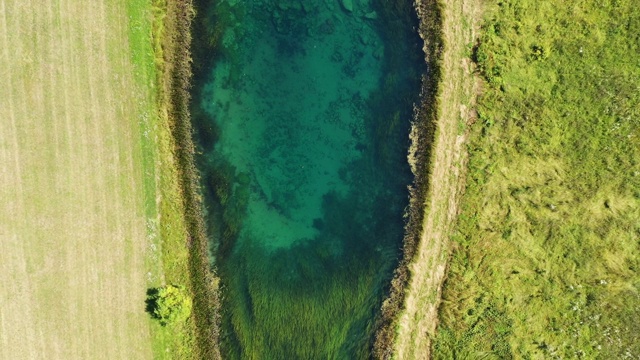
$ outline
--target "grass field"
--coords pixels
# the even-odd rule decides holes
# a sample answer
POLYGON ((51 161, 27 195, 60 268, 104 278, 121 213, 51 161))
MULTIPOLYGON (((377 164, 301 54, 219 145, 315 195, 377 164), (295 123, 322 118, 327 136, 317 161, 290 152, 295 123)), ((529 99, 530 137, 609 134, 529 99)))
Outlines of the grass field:
POLYGON ((476 46, 470 51, 484 79, 482 93, 478 101, 478 120, 470 129, 467 185, 454 235, 454 248, 439 313, 440 324, 433 350, 435 359, 467 358, 508 359, 640 359, 640 158, 640 39, 640 12, 635 1, 523 1, 486 1, 486 17, 476 46))
POLYGON ((0 0, 0 200, 0 359, 96 359, 172 357, 189 355, 190 324, 178 329, 164 329, 151 322, 143 309, 146 288, 168 282, 188 283, 184 227, 168 128, 157 116, 155 86, 157 79, 151 35, 153 9, 148 1, 73 1, 69 0, 25 1, 0 0))

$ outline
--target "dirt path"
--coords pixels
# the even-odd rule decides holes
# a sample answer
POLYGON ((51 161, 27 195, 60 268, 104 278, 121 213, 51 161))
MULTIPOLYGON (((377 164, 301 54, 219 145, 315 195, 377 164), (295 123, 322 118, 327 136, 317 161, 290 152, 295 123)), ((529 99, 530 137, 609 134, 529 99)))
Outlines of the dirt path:
POLYGON ((442 283, 444 279, 449 251, 449 239, 457 212, 458 199, 463 186, 466 155, 464 146, 465 142, 464 125, 471 117, 472 101, 477 91, 476 83, 471 71, 471 64, 466 56, 468 44, 472 43, 475 37, 475 26, 480 17, 478 0, 452 0, 442 2, 444 36, 443 71, 439 94, 440 102, 439 117, 432 160, 432 173, 430 179, 430 188, 425 207, 424 231, 414 261, 410 266, 411 278, 405 302, 405 308, 400 318, 394 354, 397 359, 429 359, 431 339, 434 335, 437 322, 437 308, 440 301, 442 283))
POLYGON ((146 285, 145 274, 145 250, 148 245, 145 222, 141 139, 138 116, 150 106, 144 101, 147 90, 135 85, 128 39, 125 1, 32 0, 28 1, 0 0, 0 204, 0 359, 143 359, 152 357, 148 319, 143 310, 146 285))

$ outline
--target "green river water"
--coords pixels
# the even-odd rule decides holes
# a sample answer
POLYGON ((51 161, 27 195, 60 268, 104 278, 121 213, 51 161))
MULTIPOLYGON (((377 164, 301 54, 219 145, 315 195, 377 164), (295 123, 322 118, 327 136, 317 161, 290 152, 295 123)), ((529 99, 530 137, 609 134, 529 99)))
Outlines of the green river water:
POLYGON ((408 203, 407 187, 413 179, 406 160, 410 123, 420 87, 420 79, 425 69, 411 1, 349 0, 262 0, 252 1, 229 0, 198 3, 199 28, 195 28, 196 64, 192 111, 200 153, 198 163, 202 177, 212 243, 212 257, 222 281, 223 300, 222 349, 226 359, 368 359, 378 313, 394 269, 400 257, 404 231, 403 212, 408 203))

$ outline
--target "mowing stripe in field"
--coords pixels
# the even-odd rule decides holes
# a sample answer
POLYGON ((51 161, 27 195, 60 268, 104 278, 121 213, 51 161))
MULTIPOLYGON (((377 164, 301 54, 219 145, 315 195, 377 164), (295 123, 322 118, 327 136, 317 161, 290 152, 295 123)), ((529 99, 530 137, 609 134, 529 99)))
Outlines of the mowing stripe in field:
POLYGON ((141 141, 139 115, 149 109, 149 90, 136 85, 128 38, 126 6, 124 2, 53 0, 34 1, 0 0, 0 215, 0 359, 142 359, 151 357, 149 321, 143 310, 146 286, 145 269, 147 242, 141 141))

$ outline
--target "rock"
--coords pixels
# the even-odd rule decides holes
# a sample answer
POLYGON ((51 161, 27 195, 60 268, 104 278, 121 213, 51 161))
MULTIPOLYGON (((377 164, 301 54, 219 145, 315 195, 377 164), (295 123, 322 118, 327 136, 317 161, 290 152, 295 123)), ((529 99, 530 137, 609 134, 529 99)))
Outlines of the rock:
POLYGON ((384 54, 384 48, 383 46, 379 46, 374 52, 373 54, 374 58, 378 59, 379 60, 383 58, 384 54))
POLYGON ((341 0, 342 7, 348 12, 353 12, 353 0, 341 0))
POLYGON ((365 14, 364 17, 371 20, 374 20, 378 18, 378 15, 376 11, 372 11, 365 14))

